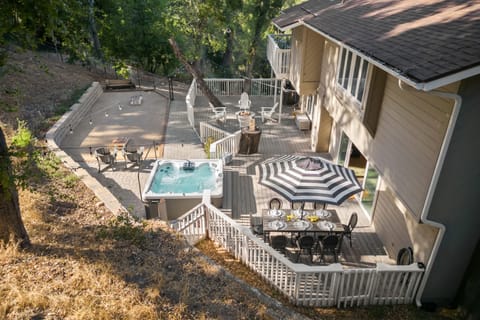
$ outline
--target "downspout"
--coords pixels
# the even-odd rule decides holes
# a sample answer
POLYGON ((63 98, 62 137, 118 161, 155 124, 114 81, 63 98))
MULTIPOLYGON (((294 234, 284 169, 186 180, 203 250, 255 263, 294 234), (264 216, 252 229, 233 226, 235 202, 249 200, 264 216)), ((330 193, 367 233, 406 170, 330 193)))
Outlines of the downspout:
MULTIPOLYGON (((416 295, 416 303, 417 307, 421 307, 421 298, 431 271, 433 262, 435 261, 439 248, 446 230, 445 225, 435 221, 429 220, 427 216, 430 208, 434 193, 436 189, 440 175, 452 136, 458 116, 462 102, 461 96, 457 94, 433 90, 424 92, 440 97, 454 100, 454 106, 449 121, 446 133, 442 143, 441 147, 430 185, 427 194, 421 214, 420 219, 421 222, 439 229, 439 232, 437 237, 431 254, 426 265, 425 272, 416 295)), ((416 90, 410 87, 404 87, 402 80, 399 78, 398 83, 399 88, 403 90, 416 90)))

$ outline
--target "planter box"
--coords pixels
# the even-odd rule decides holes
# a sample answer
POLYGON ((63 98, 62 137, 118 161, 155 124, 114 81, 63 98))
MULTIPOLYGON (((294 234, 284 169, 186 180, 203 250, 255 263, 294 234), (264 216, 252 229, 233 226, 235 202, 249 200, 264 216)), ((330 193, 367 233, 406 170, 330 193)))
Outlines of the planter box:
POLYGON ((299 130, 310 130, 311 124, 311 122, 307 114, 303 113, 304 114, 296 114, 295 120, 296 126, 297 126, 299 130))

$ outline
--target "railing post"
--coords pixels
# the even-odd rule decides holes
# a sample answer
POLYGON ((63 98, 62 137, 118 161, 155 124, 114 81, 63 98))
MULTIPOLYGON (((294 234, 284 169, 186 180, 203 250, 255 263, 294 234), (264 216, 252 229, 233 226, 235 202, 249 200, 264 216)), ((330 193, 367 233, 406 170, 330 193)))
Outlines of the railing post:
POLYGON ((173 83, 173 81, 172 77, 168 77, 169 96, 170 100, 172 100, 173 102, 174 98, 173 83))

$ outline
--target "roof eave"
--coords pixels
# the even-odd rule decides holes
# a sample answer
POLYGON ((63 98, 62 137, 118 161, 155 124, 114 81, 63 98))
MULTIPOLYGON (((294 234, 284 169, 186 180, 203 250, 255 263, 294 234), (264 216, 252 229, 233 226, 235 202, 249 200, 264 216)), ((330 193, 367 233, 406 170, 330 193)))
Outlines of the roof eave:
POLYGON ((275 23, 274 24, 275 27, 279 30, 283 32, 288 31, 299 26, 303 24, 303 22, 301 21, 297 21, 293 23, 282 27, 275 23))
POLYGON ((340 46, 345 47, 377 67, 391 75, 402 80, 405 83, 418 90, 427 91, 431 91, 458 81, 480 74, 480 66, 476 66, 456 73, 427 82, 417 82, 410 78, 389 67, 385 64, 368 56, 354 48, 327 34, 303 21, 299 21, 294 25, 290 25, 289 29, 302 25, 320 34, 326 38, 340 46))
POLYGON ((427 91, 431 91, 452 83, 463 80, 470 77, 480 74, 480 65, 467 69, 461 71, 432 81, 424 83, 422 90, 427 91))

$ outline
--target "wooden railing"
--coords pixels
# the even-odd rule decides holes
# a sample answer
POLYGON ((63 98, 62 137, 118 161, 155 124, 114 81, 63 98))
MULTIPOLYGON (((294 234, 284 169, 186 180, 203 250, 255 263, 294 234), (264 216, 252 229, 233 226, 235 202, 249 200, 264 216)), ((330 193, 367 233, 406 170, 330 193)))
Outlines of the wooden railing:
POLYGON ((291 35, 268 35, 267 54, 267 58, 270 63, 273 70, 277 78, 288 78, 289 74, 290 60, 291 54, 290 43, 291 35), (279 46, 280 43, 286 44, 279 46))
POLYGON ((208 203, 202 203, 175 221, 171 226, 186 237, 191 242, 202 239, 207 236, 232 254, 239 260, 248 266, 281 292, 293 303, 297 305, 326 307, 331 306, 341 307, 389 304, 408 304, 413 302, 417 290, 424 270, 416 264, 405 266, 395 266, 379 263, 376 268, 366 269, 345 269, 339 264, 333 264, 325 266, 310 266, 294 263, 268 245, 259 238, 252 234, 249 228, 242 226, 208 203))
POLYGON ((205 144, 210 136, 213 140, 213 141, 217 141, 224 138, 229 136, 231 133, 211 125, 205 122, 201 122, 200 125, 200 137, 202 142, 205 144))
POLYGON ((195 103, 197 92, 197 90, 196 79, 193 79, 193 80, 187 93, 186 98, 187 112, 187 116, 190 126, 194 127, 195 129, 194 110, 195 103))
POLYGON ((205 122, 200 122, 200 137, 202 142, 206 144, 209 139, 211 139, 210 148, 209 146, 210 159, 221 159, 227 152, 233 155, 237 155, 240 138, 240 130, 232 134, 228 132, 211 125, 205 122))
POLYGON ((233 156, 238 153, 241 134, 240 130, 236 132, 216 141, 210 145, 210 159, 221 159, 225 154, 229 153, 233 156))
MULTIPOLYGON (((225 79, 218 78, 220 79, 203 79, 211 91, 217 96, 239 96, 245 91, 248 79, 231 79, 223 78, 225 79)), ((280 93, 280 84, 281 80, 277 79, 265 79, 260 78, 256 79, 250 79, 250 89, 249 95, 254 96, 273 96, 280 93)), ((199 96, 204 94, 197 88, 197 93, 199 96)))

